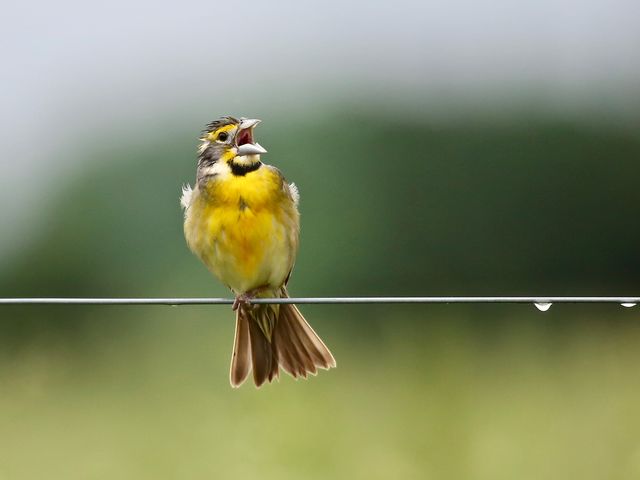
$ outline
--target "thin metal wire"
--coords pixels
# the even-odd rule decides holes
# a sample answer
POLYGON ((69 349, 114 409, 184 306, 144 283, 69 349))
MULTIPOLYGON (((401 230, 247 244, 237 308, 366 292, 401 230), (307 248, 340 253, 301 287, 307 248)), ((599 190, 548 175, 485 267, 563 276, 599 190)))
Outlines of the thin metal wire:
MULTIPOLYGON (((536 303, 540 304, 551 303, 614 303, 625 304, 640 303, 640 297, 552 297, 538 296, 516 297, 484 297, 476 296, 474 297, 310 297, 288 298, 257 298, 250 301, 254 304, 396 304, 486 303, 536 303)), ((220 305, 232 305, 235 300, 227 298, 0 298, 0 305, 145 305, 207 305, 211 304, 220 305)))

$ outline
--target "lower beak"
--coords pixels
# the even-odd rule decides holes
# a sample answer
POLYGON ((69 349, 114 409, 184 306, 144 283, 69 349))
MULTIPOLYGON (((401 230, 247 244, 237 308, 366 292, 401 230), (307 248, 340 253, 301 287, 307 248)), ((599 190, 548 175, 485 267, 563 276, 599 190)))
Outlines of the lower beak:
POLYGON ((253 144, 245 144, 237 147, 237 155, 240 156, 256 154, 260 154, 267 153, 267 150, 263 148, 259 143, 255 143, 253 144))

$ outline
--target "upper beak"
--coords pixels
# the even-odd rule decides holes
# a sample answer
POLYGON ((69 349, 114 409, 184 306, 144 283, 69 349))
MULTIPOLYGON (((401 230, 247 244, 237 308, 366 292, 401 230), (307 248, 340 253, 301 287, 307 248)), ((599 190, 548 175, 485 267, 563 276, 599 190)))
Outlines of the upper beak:
POLYGON ((254 127, 259 123, 262 121, 259 119, 248 119, 242 118, 239 127, 241 130, 254 127))
POLYGON ((239 156, 268 153, 261 145, 253 141, 253 128, 262 120, 256 119, 242 119, 236 135, 237 154, 239 156))

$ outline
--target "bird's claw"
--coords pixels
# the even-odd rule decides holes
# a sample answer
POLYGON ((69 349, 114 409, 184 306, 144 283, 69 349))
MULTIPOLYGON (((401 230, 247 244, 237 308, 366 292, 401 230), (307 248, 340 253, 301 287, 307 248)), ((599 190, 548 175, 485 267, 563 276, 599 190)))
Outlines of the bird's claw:
POLYGON ((232 310, 235 311, 241 306, 246 305, 250 303, 251 297, 246 293, 245 293, 235 297, 232 307, 232 310))
POLYGON ((242 306, 248 306, 251 304, 251 300, 257 296, 257 295, 268 287, 258 287, 236 296, 232 305, 232 310, 235 311, 242 306))

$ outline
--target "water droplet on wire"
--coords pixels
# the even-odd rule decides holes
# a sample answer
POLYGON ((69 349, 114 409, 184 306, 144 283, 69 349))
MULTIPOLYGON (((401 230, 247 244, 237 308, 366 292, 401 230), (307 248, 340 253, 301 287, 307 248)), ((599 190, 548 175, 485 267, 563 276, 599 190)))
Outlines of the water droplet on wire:
POLYGON ((628 308, 629 308, 633 307, 637 305, 636 303, 628 302, 624 302, 626 303, 621 303, 621 306, 628 308))
POLYGON ((537 302, 534 304, 537 309, 543 312, 545 312, 549 310, 552 305, 552 303, 550 302, 537 302))

